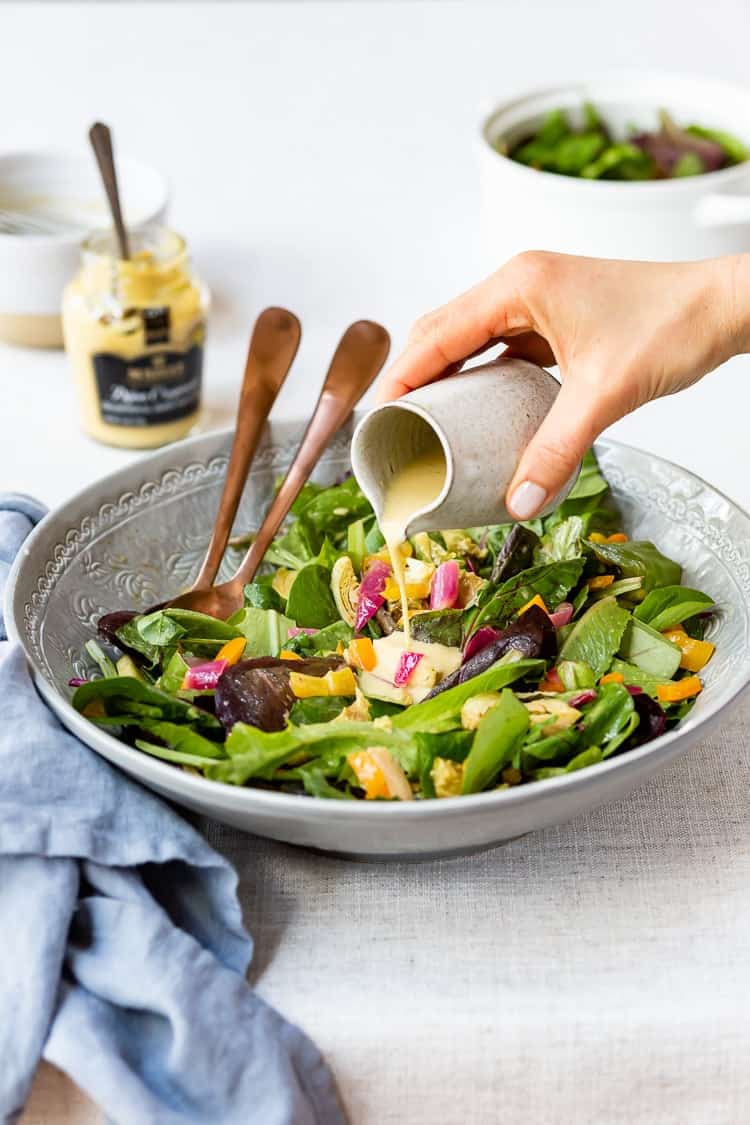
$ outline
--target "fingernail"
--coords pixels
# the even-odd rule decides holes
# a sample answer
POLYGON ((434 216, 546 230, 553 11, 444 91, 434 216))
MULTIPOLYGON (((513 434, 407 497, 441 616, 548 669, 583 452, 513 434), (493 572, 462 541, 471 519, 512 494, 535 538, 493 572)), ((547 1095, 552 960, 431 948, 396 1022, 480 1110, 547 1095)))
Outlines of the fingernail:
POLYGON ((547 493, 539 484, 528 480, 522 482, 512 493, 509 504, 512 514, 522 521, 532 518, 542 507, 546 499, 547 493))

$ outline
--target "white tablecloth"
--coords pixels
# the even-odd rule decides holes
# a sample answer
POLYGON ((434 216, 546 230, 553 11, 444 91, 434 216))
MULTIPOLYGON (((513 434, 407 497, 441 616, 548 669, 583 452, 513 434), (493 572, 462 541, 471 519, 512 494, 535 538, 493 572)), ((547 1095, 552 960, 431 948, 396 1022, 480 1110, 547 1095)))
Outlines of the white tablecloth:
MULTIPOLYGON (((748 699, 720 732, 627 800, 473 858, 413 864, 358 864, 305 853, 204 822, 208 838, 237 864, 245 915, 257 944, 251 977, 266 998, 313 1035, 333 1064, 354 1125, 570 1125, 733 1125, 747 1119, 750 1102, 750 1006, 750 757, 745 736, 750 718, 748 699)), ((59 1077, 44 1073, 22 1125, 92 1125, 99 1118, 59 1077)))

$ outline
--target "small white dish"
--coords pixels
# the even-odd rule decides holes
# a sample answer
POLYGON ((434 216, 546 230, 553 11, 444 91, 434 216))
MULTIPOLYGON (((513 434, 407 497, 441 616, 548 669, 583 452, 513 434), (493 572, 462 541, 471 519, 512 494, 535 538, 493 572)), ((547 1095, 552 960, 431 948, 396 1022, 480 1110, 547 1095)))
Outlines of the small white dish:
MULTIPOLYGON (((62 344, 60 309, 62 289, 78 268, 80 243, 88 231, 110 226, 109 214, 93 155, 86 153, 42 151, 0 154, 0 338, 5 342, 53 348, 62 344)), ((162 223, 166 215, 169 193, 166 179, 153 168, 128 156, 118 156, 118 174, 126 224, 133 228, 149 222, 162 223)))
POLYGON ((490 269, 520 251, 536 249, 605 257, 648 260, 695 260, 750 250, 750 161, 699 176, 644 182, 589 180, 531 169, 499 153, 494 145, 501 139, 511 144, 534 131, 549 111, 561 107, 575 122, 585 101, 593 103, 616 136, 624 137, 631 123, 640 128, 656 128, 658 109, 666 108, 679 124, 695 123, 729 131, 750 146, 750 88, 705 78, 673 75, 667 72, 614 73, 538 90, 500 103, 480 121, 480 155, 482 242, 490 269))

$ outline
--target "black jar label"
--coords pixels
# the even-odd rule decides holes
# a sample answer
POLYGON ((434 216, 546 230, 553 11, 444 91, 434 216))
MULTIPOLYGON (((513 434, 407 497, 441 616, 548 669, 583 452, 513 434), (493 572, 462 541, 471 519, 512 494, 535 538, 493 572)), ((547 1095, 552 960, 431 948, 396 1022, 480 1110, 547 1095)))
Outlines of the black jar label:
POLYGON ((170 337, 170 307, 149 308, 141 309, 141 317, 143 325, 145 342, 150 346, 162 343, 169 343, 170 337))
POLYGON ((174 422, 196 412, 200 403, 203 350, 202 346, 197 344, 184 352, 162 351, 131 359, 107 353, 96 354, 92 357, 97 384, 102 420, 111 425, 134 427, 144 427, 174 422))

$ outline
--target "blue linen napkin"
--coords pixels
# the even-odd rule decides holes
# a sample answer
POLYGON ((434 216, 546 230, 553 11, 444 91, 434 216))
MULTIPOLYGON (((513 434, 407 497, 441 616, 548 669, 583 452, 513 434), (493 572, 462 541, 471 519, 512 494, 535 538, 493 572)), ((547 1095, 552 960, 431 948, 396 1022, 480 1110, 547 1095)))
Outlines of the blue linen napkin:
MULTIPOLYGON (((59 1066, 102 1107, 109 1119, 123 1125, 197 1123, 216 1125, 338 1125, 346 1122, 330 1071, 314 1044, 252 991, 244 979, 253 948, 242 923, 235 870, 165 803, 118 772, 65 730, 36 694, 22 652, 5 642, 0 645, 0 1117, 6 1122, 22 1111, 40 1056, 59 1066)), ((45 509, 30 497, 0 494, 0 599, 12 559, 45 509)), ((6 637, 0 612, 0 638, 6 637)))

